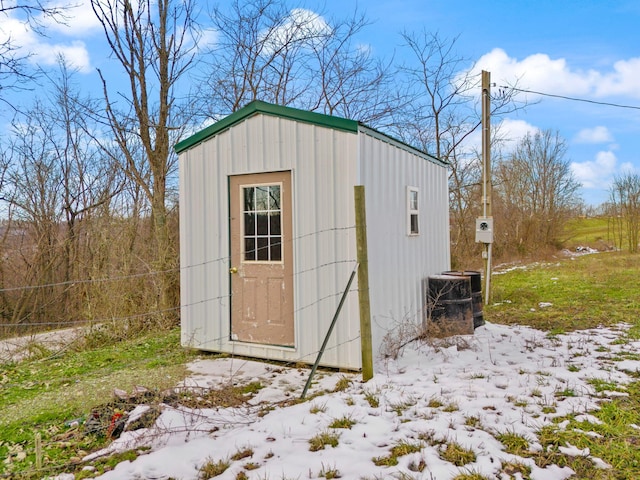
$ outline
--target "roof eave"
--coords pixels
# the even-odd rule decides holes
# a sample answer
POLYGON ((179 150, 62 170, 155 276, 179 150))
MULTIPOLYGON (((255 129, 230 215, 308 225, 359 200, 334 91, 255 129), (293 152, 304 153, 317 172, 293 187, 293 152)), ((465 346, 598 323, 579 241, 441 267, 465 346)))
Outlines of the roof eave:
POLYGON ((176 153, 180 153, 233 126, 256 114, 260 113, 294 120, 343 131, 357 133, 359 124, 355 121, 314 112, 306 111, 284 106, 271 104, 256 100, 219 121, 205 128, 185 139, 177 143, 174 148, 176 153))

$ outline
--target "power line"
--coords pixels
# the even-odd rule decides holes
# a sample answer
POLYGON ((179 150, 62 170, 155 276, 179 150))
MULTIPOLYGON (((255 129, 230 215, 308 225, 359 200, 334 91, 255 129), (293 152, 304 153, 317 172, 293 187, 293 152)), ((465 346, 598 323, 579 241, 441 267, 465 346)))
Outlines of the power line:
POLYGON ((542 92, 523 89, 518 88, 510 86, 500 86, 497 88, 503 88, 521 92, 562 99, 587 103, 606 106, 621 108, 633 109, 640 110, 640 106, 629 105, 606 102, 602 102, 598 101, 581 98, 573 97, 542 92))

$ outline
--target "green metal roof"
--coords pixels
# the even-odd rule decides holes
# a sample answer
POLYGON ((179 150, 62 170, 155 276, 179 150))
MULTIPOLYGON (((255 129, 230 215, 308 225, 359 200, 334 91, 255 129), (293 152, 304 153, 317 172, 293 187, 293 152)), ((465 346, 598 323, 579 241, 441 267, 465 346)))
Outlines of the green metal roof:
POLYGON ((313 124, 339 130, 357 133, 358 129, 358 122, 342 118, 268 103, 256 100, 239 110, 183 140, 177 143, 174 147, 177 154, 205 140, 258 113, 266 114, 313 124))
POLYGON ((444 166, 448 165, 448 163, 414 147, 360 123, 356 121, 328 115, 265 102, 256 100, 219 121, 177 143, 174 148, 176 153, 180 153, 233 126, 252 116, 260 113, 303 122, 320 126, 348 132, 357 133, 362 130, 381 140, 386 141, 420 156, 434 163, 444 166))

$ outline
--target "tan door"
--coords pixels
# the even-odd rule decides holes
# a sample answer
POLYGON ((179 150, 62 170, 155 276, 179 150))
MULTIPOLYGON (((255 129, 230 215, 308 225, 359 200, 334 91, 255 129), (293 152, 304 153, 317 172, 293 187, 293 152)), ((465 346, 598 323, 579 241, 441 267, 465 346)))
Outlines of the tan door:
POLYGON ((291 172, 280 172, 232 176, 229 183, 230 195, 231 267, 231 332, 233 340, 275 345, 294 346, 291 204, 291 172))

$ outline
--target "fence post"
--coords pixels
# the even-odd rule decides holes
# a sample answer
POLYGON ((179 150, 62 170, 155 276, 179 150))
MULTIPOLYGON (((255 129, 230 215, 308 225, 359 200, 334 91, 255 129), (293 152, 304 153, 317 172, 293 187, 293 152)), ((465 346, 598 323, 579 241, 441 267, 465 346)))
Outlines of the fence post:
POLYGON ((358 271, 358 284, 359 304, 362 370, 363 381, 367 381, 373 377, 373 362, 372 345, 371 322, 369 289, 368 270, 368 258, 367 241, 366 220, 365 187, 357 184, 354 188, 356 235, 358 271))
POLYGON ((42 446, 41 433, 36 431, 35 436, 35 454, 36 468, 38 471, 42 469, 42 459, 43 461, 42 446))

